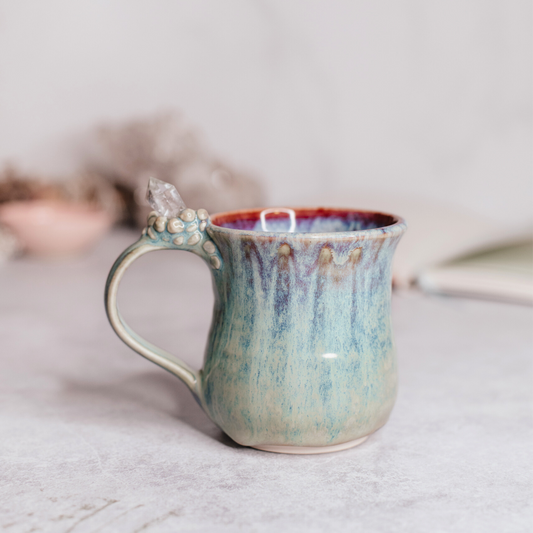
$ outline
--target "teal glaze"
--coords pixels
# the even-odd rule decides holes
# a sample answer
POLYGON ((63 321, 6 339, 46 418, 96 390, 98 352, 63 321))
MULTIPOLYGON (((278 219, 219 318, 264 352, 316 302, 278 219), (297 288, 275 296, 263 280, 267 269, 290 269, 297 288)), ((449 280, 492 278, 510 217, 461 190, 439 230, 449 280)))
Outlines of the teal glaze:
MULTIPOLYGON (((149 245, 154 249, 179 248, 198 253, 211 266, 215 299, 212 323, 207 342, 203 369, 194 375, 194 386, 178 374, 187 383, 210 418, 235 441, 246 446, 262 445, 325 446, 340 444, 366 436, 380 428, 389 417, 397 393, 397 366, 391 327, 391 264, 395 248, 406 228, 404 221, 390 215, 338 209, 296 209, 297 224, 296 233, 285 233, 286 220, 276 219, 269 223, 277 232, 260 232, 259 209, 214 215, 197 246, 177 246, 172 243, 173 236, 166 231, 143 236, 132 248, 149 245), (217 246, 213 253, 220 261, 220 268, 215 268, 203 245, 210 240, 217 246)), ((123 254, 110 274, 111 279, 123 254)))

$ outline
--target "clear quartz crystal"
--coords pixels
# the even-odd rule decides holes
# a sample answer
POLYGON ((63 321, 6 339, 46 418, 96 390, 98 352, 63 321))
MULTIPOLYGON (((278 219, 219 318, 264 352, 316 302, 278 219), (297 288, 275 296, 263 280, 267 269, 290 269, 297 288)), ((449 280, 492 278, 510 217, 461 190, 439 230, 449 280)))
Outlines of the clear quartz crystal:
POLYGON ((174 217, 178 216, 180 212, 186 208, 186 206, 174 185, 152 177, 149 180, 146 198, 151 206, 159 215, 167 217, 174 217))

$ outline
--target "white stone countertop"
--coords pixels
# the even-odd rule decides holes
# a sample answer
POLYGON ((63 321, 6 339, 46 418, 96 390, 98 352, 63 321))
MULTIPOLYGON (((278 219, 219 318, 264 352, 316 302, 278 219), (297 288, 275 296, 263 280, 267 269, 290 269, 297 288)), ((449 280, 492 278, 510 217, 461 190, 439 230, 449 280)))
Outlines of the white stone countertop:
MULTIPOLYGON (((13 532, 263 532, 483 532, 524 532, 533 530, 531 513, 532 405, 532 310, 527 307, 479 301, 425 296, 414 291, 394 295, 393 315, 400 370, 400 391, 390 422, 361 446, 347 451, 317 456, 292 456, 267 453, 235 445, 203 413, 179 380, 131 351, 113 334, 103 310, 104 281, 115 257, 137 237, 133 232, 114 232, 85 258, 60 261, 15 260, 0 267, 0 531, 13 532)), ((199 368, 203 349, 210 318, 212 299, 208 268, 193 254, 158 252, 140 258, 126 274, 119 297, 124 316, 139 333, 199 368)))

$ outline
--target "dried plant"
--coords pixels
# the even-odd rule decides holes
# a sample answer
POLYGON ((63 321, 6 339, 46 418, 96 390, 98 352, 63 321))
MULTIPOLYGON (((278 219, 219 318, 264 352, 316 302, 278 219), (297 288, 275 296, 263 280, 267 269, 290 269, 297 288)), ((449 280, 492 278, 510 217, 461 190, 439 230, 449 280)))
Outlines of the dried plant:
POLYGON ((258 183, 249 176, 233 169, 212 154, 201 141, 199 136, 178 112, 166 112, 142 119, 132 120, 123 124, 102 126, 98 133, 100 148, 99 160, 97 164, 99 170, 109 177, 125 192, 129 194, 130 206, 139 222, 144 225, 144 218, 149 208, 144 198, 149 177, 153 176, 175 185, 187 204, 194 208, 203 207, 212 212, 255 206, 261 204, 263 196, 262 190, 258 183))
POLYGON ((0 204, 10 202, 20 201, 47 200, 66 202, 82 203, 98 209, 107 211, 115 218, 119 218, 123 209, 122 202, 119 195, 113 186, 100 175, 93 173, 82 173, 78 175, 59 179, 24 173, 11 166, 6 166, 0 173, 0 204))

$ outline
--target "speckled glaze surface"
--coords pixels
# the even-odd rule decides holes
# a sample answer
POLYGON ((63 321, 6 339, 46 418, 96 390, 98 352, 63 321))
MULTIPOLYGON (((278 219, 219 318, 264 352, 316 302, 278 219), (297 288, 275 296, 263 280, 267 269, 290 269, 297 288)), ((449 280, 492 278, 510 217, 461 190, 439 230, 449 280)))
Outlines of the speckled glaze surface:
POLYGON ((182 224, 153 217, 139 242, 124 252, 111 271, 107 289, 108 316, 120 337, 141 354, 178 375, 191 389, 210 418, 236 442, 248 446, 334 447, 369 435, 385 423, 393 407, 397 389, 397 368, 391 325, 391 264, 394 251, 407 225, 396 216, 347 209, 295 208, 296 228, 294 233, 284 232, 288 220, 281 214, 269 217, 268 231, 262 231, 260 219, 261 209, 224 213, 201 219, 196 215, 182 224), (138 337, 124 324, 116 310, 116 293, 122 272, 138 255, 161 248, 179 248, 194 252, 204 258, 211 267, 215 299, 212 324, 207 342, 203 369, 198 372, 138 337), (177 238, 173 232, 178 225, 186 239, 177 238))

